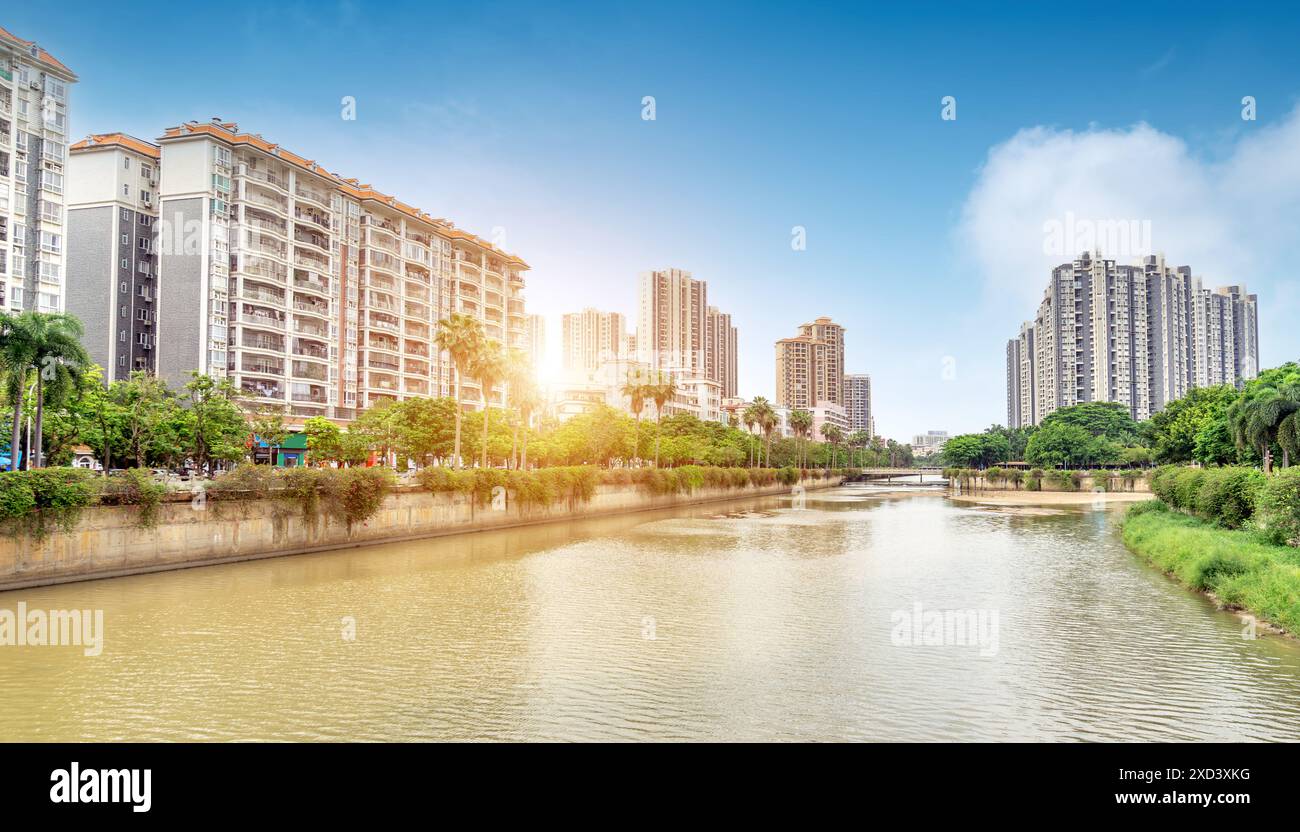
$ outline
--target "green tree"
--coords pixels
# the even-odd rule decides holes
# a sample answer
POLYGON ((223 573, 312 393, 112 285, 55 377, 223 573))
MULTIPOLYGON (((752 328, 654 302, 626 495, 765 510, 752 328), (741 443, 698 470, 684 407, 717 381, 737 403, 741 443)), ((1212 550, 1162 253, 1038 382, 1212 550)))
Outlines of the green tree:
POLYGON ((240 461, 246 454, 251 431, 239 404, 239 392, 227 378, 218 379, 192 371, 191 380, 184 385, 187 396, 185 431, 186 446, 195 465, 200 471, 211 473, 215 464, 240 461))
MULTIPOLYGON (((0 313, 0 366, 7 378, 6 390, 13 407, 13 418, 10 450, 19 448, 23 404, 23 390, 30 378, 34 377, 34 402, 36 411, 34 441, 35 447, 28 450, 25 467, 40 467, 43 462, 43 419, 46 405, 61 407, 90 366, 89 358, 80 341, 84 331, 80 322, 73 316, 61 313, 44 313, 27 311, 14 315, 0 313)), ((17 453, 11 453, 11 471, 17 468, 17 453)))
MULTIPOLYGON (((499 342, 491 339, 484 339, 470 364, 471 373, 479 383, 482 395, 483 412, 487 412, 491 407, 492 389, 506 378, 508 370, 505 355, 499 342)), ((484 418, 482 430, 481 467, 488 467, 488 425, 490 420, 484 418)))
POLYGON ((446 352, 451 360, 454 372, 454 395, 456 406, 454 430, 453 467, 457 469, 461 468, 461 440, 463 411, 462 388, 462 379, 469 370, 482 346, 485 337, 482 326, 477 319, 460 313, 454 313, 447 318, 440 321, 435 340, 439 349, 446 352))
POLYGON ((339 426, 332 421, 322 416, 311 416, 304 421, 303 431, 305 435, 309 461, 316 463, 330 462, 341 463, 343 456, 343 432, 339 426))

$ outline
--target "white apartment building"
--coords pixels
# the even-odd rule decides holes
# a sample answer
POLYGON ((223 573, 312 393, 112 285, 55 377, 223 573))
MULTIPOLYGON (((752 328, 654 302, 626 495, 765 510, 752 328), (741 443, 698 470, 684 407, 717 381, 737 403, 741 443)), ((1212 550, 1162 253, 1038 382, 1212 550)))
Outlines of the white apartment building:
POLYGON ((65 202, 69 92, 78 77, 67 67, 35 43, 0 29, 0 309, 64 312, 64 282, 66 277, 65 202))
POLYGON ((1147 256, 1139 265, 1125 266, 1086 252, 1071 263, 1055 268, 1034 322, 1022 324, 1018 337, 1006 343, 1008 426, 1036 425, 1057 409, 1087 402, 1117 402, 1125 405, 1135 420, 1143 420, 1195 386, 1242 382, 1258 373, 1257 298, 1238 285, 1207 290, 1188 267, 1168 268, 1161 256, 1147 256))
POLYGON ((694 279, 689 271, 673 268, 647 272, 640 274, 637 334, 638 359, 656 370, 690 373, 706 373, 707 285, 705 281, 694 279))
MULTIPOLYGON (((158 373, 173 384, 184 382, 192 370, 230 378, 255 405, 283 409, 294 422, 317 415, 346 420, 377 401, 452 394, 451 366, 433 343, 438 321, 456 311, 480 319, 488 336, 511 348, 529 349, 522 292, 527 264, 480 239, 354 179, 344 179, 312 161, 227 122, 215 121, 180 124, 161 135, 159 334, 158 373)), ((465 378, 462 393, 468 403, 481 408, 485 399, 474 380, 465 378)))
POLYGON ((596 372, 606 361, 615 361, 630 357, 627 352, 627 329, 625 316, 617 312, 605 312, 590 307, 579 312, 565 313, 562 318, 563 369, 569 373, 596 372))
POLYGON ((152 143, 119 133, 91 136, 71 146, 68 165, 66 309, 85 325, 83 341, 93 361, 104 368, 104 384, 129 378, 133 371, 156 372, 156 303, 158 280, 155 233, 158 216, 158 179, 160 148, 152 143))
POLYGON ((866 374, 847 374, 844 378, 845 409, 849 423, 849 432, 863 431, 869 436, 875 436, 872 412, 871 377, 866 374))

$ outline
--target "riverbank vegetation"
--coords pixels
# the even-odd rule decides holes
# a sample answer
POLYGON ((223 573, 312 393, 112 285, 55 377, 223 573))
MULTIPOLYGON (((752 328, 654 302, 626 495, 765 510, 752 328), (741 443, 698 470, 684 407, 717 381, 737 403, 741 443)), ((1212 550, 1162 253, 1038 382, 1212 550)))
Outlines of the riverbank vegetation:
POLYGON ((1125 405, 1111 402, 1093 402, 1058 409, 1043 419, 1040 425, 1011 429, 996 425, 979 434, 964 434, 949 438, 941 455, 944 465, 983 469, 1013 460, 1044 468, 1130 468, 1158 464, 1243 465, 1260 467, 1266 474, 1277 464, 1286 469, 1300 451, 1300 364, 1291 362, 1263 371, 1239 390, 1231 385, 1193 389, 1142 422, 1133 421, 1125 405))
POLYGON ((963 489, 1012 490, 1037 491, 1048 490, 1071 492, 1081 490, 1084 478, 1090 478, 1090 488, 1106 492, 1135 491, 1136 483, 1146 477, 1146 472, 1140 469, 1111 469, 1081 470, 1032 468, 1026 470, 993 466, 985 469, 952 467, 943 468, 943 476, 951 482, 957 482, 963 489))
POLYGON ((1129 548, 1155 566, 1192 588, 1210 593, 1223 605, 1246 610, 1290 633, 1300 633, 1300 549, 1272 542, 1271 536, 1251 530, 1235 530, 1222 527, 1202 519, 1172 510, 1158 499, 1130 507, 1123 524, 1123 540, 1129 548))

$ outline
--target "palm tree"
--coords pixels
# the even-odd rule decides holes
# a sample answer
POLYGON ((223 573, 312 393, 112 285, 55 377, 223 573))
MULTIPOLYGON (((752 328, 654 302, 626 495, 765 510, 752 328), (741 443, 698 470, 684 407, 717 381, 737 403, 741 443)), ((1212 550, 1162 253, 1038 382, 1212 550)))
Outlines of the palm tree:
MULTIPOLYGON (((859 430, 850 434, 848 438, 848 444, 851 450, 855 448, 860 449, 865 448, 869 442, 871 437, 867 431, 859 430)), ((858 461, 851 452, 849 463, 849 467, 859 467, 858 461)))
POLYGON ((462 378, 468 371, 485 338, 481 323, 475 318, 459 313, 455 313, 440 321, 435 341, 440 350, 447 352, 452 362, 455 373, 455 425, 453 463, 455 469, 461 468, 462 402, 462 378))
POLYGON ((771 436, 778 423, 776 414, 768 400, 763 397, 755 397, 750 407, 754 409, 755 420, 764 436, 765 465, 770 465, 770 448, 771 436))
MULTIPOLYGON (((519 410, 520 400, 525 398, 528 390, 532 385, 533 373, 530 359, 527 353, 517 348, 512 347, 507 350, 505 359, 506 369, 507 394, 511 403, 519 410)), ((510 462, 513 467, 518 467, 517 453, 520 423, 516 420, 513 432, 510 462)))
POLYGON ((662 411, 665 404, 677 395, 677 387, 674 377, 670 374, 659 373, 657 383, 650 385, 649 396, 654 401, 656 408, 655 464, 656 469, 659 465, 659 452, 660 430, 662 418, 662 411))
POLYGON ((813 422, 813 416, 809 411, 802 409, 795 409, 790 413, 789 424, 799 441, 799 469, 806 467, 806 439, 811 433, 813 422))
POLYGON ((536 386, 530 383, 522 393, 516 396, 515 403, 520 413, 520 418, 524 426, 524 433, 519 466, 520 470, 527 470, 527 457, 531 418, 532 414, 540 409, 545 403, 536 386))
POLYGON ((1227 414, 1229 423, 1238 447, 1251 447, 1260 451, 1265 475, 1272 472, 1272 444, 1279 439, 1280 434, 1285 434, 1286 441, 1283 445, 1283 467, 1289 466, 1289 448, 1295 433, 1295 422, 1294 415, 1300 408, 1300 390, 1289 384, 1279 387, 1263 386, 1243 394, 1230 405, 1227 414))
POLYGON ((646 399, 651 391, 651 386, 640 371, 630 372, 621 390, 621 395, 629 397, 631 407, 635 416, 635 440, 633 456, 639 458, 639 427, 646 399))
POLYGON ((74 316, 62 313, 49 314, 29 311, 14 316, 4 315, 0 323, 0 364, 7 375, 7 391, 14 407, 10 452, 10 470, 16 470, 22 417, 23 391, 30 373, 35 371, 34 400, 36 415, 34 446, 27 449, 26 467, 40 467, 43 463, 43 416, 47 397, 55 406, 64 400, 90 366, 90 359, 80 341, 85 329, 74 316))
POLYGON ((843 432, 838 426, 828 423, 824 423, 821 428, 822 437, 827 440, 831 447, 831 453, 827 470, 834 468, 836 460, 836 452, 838 443, 843 436, 843 432))
POLYGON ((744 409, 742 416, 746 429, 750 436, 747 443, 749 447, 749 464, 752 468, 754 464, 754 445, 752 435, 754 426, 758 423, 760 414, 759 410, 755 404, 752 403, 744 409))
POLYGON ((481 387, 483 403, 483 423, 481 457, 481 467, 486 468, 488 464, 489 423, 492 388, 505 379, 508 370, 506 357, 499 342, 492 339, 486 339, 482 343, 471 364, 471 372, 481 387))

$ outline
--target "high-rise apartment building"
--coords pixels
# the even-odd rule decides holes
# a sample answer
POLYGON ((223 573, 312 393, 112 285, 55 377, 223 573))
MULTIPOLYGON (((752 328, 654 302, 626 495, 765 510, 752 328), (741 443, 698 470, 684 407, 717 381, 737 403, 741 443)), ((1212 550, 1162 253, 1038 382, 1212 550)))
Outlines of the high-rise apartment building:
POLYGON ((0 29, 0 309, 64 312, 64 282, 66 277, 65 208, 69 90, 78 79, 66 66, 36 44, 0 29))
POLYGON ((871 377, 866 374, 849 374, 844 377, 845 408, 849 423, 850 432, 864 431, 869 436, 875 436, 872 409, 871 377))
POLYGON ((605 363, 627 358, 627 334, 626 319, 621 313, 600 311, 593 308, 587 308, 580 312, 564 314, 562 319, 563 367, 567 372, 594 373, 605 363))
POLYGON ((722 398, 735 397, 738 385, 738 330, 732 323, 731 315, 720 311, 717 307, 709 306, 706 312, 705 369, 707 378, 720 384, 722 398))
POLYGON ((155 233, 158 216, 158 179, 160 148, 152 143, 119 133, 93 136, 71 145, 68 167, 67 200, 67 261, 66 310, 78 318, 85 327, 83 341, 93 361, 104 369, 104 384, 127 379, 133 371, 155 372, 158 352, 156 306, 158 281, 155 233))
POLYGON ((637 336, 638 358, 655 370, 706 374, 707 313, 707 285, 705 281, 693 279, 691 273, 677 268, 642 273, 640 278, 637 336))
POLYGON ((525 330, 528 343, 528 349, 531 361, 534 368, 544 367, 546 363, 546 321, 544 316, 537 314, 528 314, 525 321, 525 330))
POLYGON ((799 335, 776 341, 776 404, 792 408, 812 409, 824 402, 844 407, 844 329, 827 317, 819 317, 814 322, 801 325, 799 335))
POLYGON ((1161 256, 1147 256, 1139 265, 1125 266, 1085 252, 1072 263, 1055 268, 1034 322, 1022 325, 1019 337, 1007 343, 1007 414, 1010 427, 1037 424, 1057 409, 1095 400, 1125 404, 1134 419, 1143 420, 1194 387, 1236 382, 1255 377, 1258 370, 1256 298, 1239 286, 1207 290, 1188 267, 1168 268, 1161 256))
MULTIPOLYGON (((453 368, 434 342, 438 321, 456 311, 480 320, 488 337, 525 351, 529 348, 522 291, 527 264, 480 239, 356 180, 334 175, 315 162, 228 123, 217 120, 171 127, 160 138, 158 341, 158 373, 174 385, 185 381, 192 370, 231 378, 254 405, 283 409, 295 421, 318 415, 347 420, 377 401, 451 394, 453 368)), ((500 387, 485 396, 473 379, 463 378, 462 395, 473 407, 501 400, 500 387)))
POLYGON ((1037 391, 1035 385, 1035 329, 1032 323, 1027 322, 1022 325, 1018 336, 1008 341, 1006 354, 1007 370, 1007 425, 1014 427, 1037 423, 1036 412, 1037 391))

